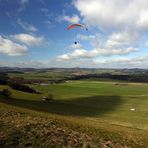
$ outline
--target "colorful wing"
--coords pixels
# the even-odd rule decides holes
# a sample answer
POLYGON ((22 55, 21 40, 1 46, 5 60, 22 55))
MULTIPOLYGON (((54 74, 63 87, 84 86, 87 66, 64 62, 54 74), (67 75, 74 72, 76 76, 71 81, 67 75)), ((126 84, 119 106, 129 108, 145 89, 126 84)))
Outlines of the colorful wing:
POLYGON ((78 24, 74 24, 70 25, 67 29, 68 30, 72 29, 76 27, 79 27, 84 28, 84 25, 78 24))

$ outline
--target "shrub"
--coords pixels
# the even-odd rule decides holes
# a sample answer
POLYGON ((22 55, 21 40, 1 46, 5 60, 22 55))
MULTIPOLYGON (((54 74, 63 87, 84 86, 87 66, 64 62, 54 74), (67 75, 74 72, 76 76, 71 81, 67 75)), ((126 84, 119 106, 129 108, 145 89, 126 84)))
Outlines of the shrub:
POLYGON ((43 97, 42 100, 45 101, 53 101, 53 94, 48 94, 48 95, 43 97))
POLYGON ((12 88, 16 90, 27 92, 32 93, 40 93, 38 92, 32 88, 31 88, 28 86, 20 83, 16 81, 10 80, 8 81, 8 85, 12 88))
POLYGON ((0 73, 0 84, 5 85, 7 84, 7 80, 9 79, 7 74, 5 73, 0 73))
POLYGON ((4 90, 0 91, 0 95, 2 95, 6 97, 10 97, 11 96, 11 92, 7 89, 2 89, 4 90))

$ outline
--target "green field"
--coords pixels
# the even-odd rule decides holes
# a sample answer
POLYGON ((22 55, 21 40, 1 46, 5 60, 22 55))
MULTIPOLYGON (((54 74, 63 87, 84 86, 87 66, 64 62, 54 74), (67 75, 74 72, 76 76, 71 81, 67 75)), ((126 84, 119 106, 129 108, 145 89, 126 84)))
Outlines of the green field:
MULTIPOLYGON (((106 81, 88 81, 69 81, 65 83, 45 86, 35 85, 30 86, 42 92, 42 94, 32 94, 26 93, 19 91, 12 90, 12 98, 8 99, 1 97, 0 101, 7 104, 47 113, 50 115, 58 116, 64 120, 80 124, 86 126, 90 126, 93 128, 106 130, 112 132, 119 133, 123 133, 125 137, 131 136, 133 139, 137 140, 135 137, 138 135, 141 139, 146 137, 142 134, 147 133, 148 127, 148 84, 140 83, 130 83, 106 81), (54 97, 54 102, 48 102, 42 101, 42 97, 48 93, 52 93, 54 97), (135 108, 135 111, 131 111, 130 108, 135 108)), ((1 85, 0 89, 7 87, 1 85)))
MULTIPOLYGON (((99 119, 104 120, 113 124, 115 124, 137 128, 148 129, 148 107, 147 109, 148 103, 148 85, 140 83, 128 83, 102 82, 88 81, 90 82, 84 81, 73 81, 75 82, 70 82, 59 85, 39 86, 35 86, 35 88, 45 93, 49 92, 53 93, 56 101, 52 108, 50 112, 67 115, 77 116, 81 116, 85 117, 85 120, 95 120, 95 121, 99 119), (131 107, 136 109, 134 112, 130 111, 131 107)), ((48 110, 48 105, 47 108, 48 110)))
POLYGON ((38 79, 46 81, 58 79, 65 78, 63 77, 69 76, 69 73, 63 72, 27 72, 23 73, 9 73, 9 76, 13 78, 14 77, 20 77, 28 80, 32 79, 30 80, 38 80, 38 79))

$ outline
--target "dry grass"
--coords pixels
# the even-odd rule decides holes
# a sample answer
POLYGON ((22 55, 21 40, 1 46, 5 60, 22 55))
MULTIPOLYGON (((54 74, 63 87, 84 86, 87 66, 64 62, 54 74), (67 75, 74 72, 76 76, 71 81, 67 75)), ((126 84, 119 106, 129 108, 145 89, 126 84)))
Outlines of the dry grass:
POLYGON ((0 104, 0 146, 1 148, 14 147, 20 148, 25 147, 42 147, 47 148, 45 147, 51 148, 49 147, 58 148, 73 148, 75 147, 80 148, 78 147, 87 148, 109 148, 136 147, 145 147, 144 144, 140 143, 134 143, 133 141, 122 138, 117 134, 112 134, 103 131, 99 131, 99 134, 96 129, 92 129, 88 127, 80 127, 80 124, 74 125, 70 122, 66 121, 64 122, 58 118, 55 117, 53 118, 49 116, 45 115, 45 116, 37 113, 37 111, 35 114, 28 110, 20 109, 16 107, 12 107, 4 104, 0 104))

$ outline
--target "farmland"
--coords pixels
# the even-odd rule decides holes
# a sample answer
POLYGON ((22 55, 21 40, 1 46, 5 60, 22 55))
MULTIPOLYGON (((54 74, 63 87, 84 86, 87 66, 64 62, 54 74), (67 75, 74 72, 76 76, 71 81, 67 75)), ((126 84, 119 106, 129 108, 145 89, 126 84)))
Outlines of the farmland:
MULTIPOLYGON (((104 144, 106 140, 112 141, 114 148, 117 143, 121 146, 146 147, 148 143, 147 135, 148 125, 148 107, 148 83, 133 83, 124 81, 102 80, 90 80, 70 80, 63 83, 42 85, 38 84, 29 84, 27 85, 42 93, 38 94, 33 94, 15 90, 6 85, 0 85, 0 90, 7 88, 12 92, 11 98, 8 99, 2 96, 0 100, 2 108, 6 107, 3 111, 7 110, 8 107, 11 111, 9 112, 17 112, 17 110, 21 110, 19 112, 27 113, 31 116, 36 117, 48 118, 54 121, 58 121, 63 128, 65 128, 65 124, 71 125, 67 127, 75 131, 84 133, 89 135, 94 140, 92 145, 95 144, 96 137, 101 138, 104 144), (49 94, 53 94, 53 100, 48 102, 49 101, 43 101, 42 97, 49 94), (134 111, 130 110, 134 108, 134 111)), ((83 142, 85 143, 85 139, 83 142)))

